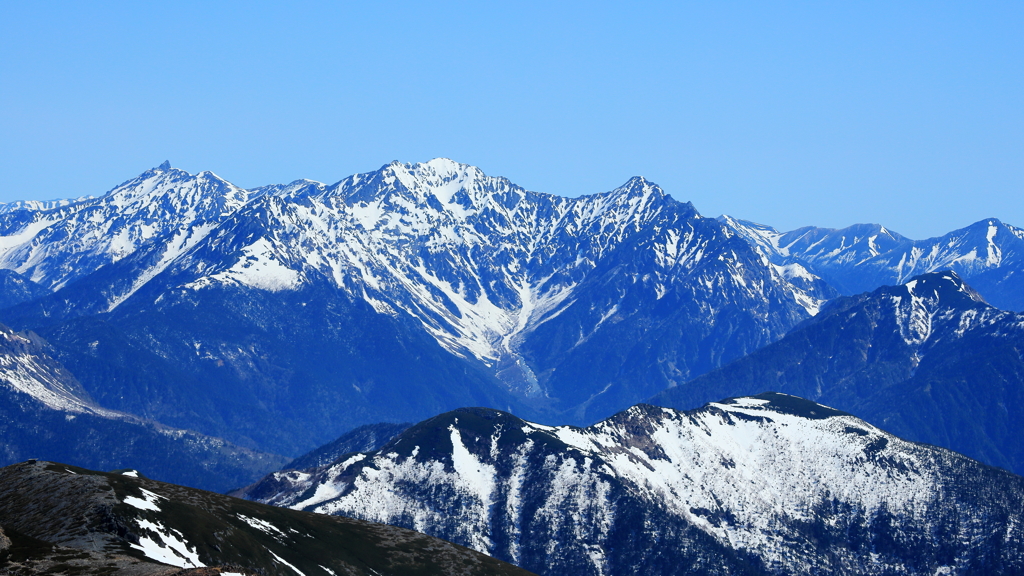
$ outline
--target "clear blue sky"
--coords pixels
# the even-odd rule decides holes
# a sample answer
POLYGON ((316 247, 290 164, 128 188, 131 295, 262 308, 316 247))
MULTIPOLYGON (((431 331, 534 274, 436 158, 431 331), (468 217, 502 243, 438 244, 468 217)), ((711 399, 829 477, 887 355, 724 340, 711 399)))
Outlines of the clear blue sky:
POLYGON ((310 178, 330 183, 392 161, 423 161, 444 155, 535 190, 571 196, 610 190, 634 175, 644 175, 710 217, 725 213, 789 229, 804 225, 837 226, 876 221, 913 238, 928 238, 990 216, 1024 227, 1024 2, 785 2, 542 3, 198 2, 19 2, 0 0, 0 201, 99 194, 166 159, 191 173, 208 169, 243 187, 310 178))

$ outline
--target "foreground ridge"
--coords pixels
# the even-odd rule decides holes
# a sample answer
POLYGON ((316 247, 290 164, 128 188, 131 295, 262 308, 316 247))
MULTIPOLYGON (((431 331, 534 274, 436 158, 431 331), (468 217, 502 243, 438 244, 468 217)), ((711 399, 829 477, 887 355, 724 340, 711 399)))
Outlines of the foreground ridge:
POLYGON ((189 569, 194 576, 215 576, 218 572, 250 575, 315 576, 402 574, 526 575, 530 573, 467 549, 408 530, 356 520, 296 512, 248 502, 226 496, 149 480, 132 470, 107 474, 45 461, 32 461, 0 468, 0 573, 32 574, 59 573, 169 576, 189 569))
POLYGON ((853 574, 1018 573, 1024 566, 1023 479, 943 449, 904 441, 848 414, 792 396, 770 393, 718 402, 687 412, 640 404, 588 428, 540 426, 494 410, 474 408, 450 412, 413 426, 376 452, 344 455, 328 467, 274 473, 244 492, 248 499, 328 514, 348 515, 410 527, 467 545, 542 574, 725 573, 853 574))

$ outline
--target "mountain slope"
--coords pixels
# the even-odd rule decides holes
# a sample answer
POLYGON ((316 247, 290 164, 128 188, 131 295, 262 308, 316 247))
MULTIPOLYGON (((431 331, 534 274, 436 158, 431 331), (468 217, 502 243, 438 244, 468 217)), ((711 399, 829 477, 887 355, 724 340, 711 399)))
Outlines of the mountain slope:
POLYGON ((44 296, 51 291, 12 270, 0 269, 0 309, 12 306, 44 296))
MULTIPOLYGON (((667 356, 675 369, 656 378, 663 383, 719 365, 720 355, 732 358, 768 342, 812 311, 819 302, 794 288, 714 220, 701 218, 691 205, 677 202, 640 177, 609 193, 570 199, 526 191, 502 178, 487 177, 477 168, 437 159, 425 164, 391 164, 374 173, 353 176, 333 186, 309 184, 286 195, 264 195, 228 220, 219 232, 173 268, 176 284, 199 289, 217 285, 244 286, 281 291, 324 281, 373 306, 378 312, 412 317, 444 347, 456 355, 477 359, 492 368, 509 389, 529 398, 546 397, 556 410, 576 409, 589 397, 567 397, 582 386, 594 389, 595 383, 559 366, 593 359, 596 349, 606 353, 621 320, 643 341, 611 368, 627 374, 610 385, 624 388, 623 397, 643 397, 651 375, 635 375, 659 356, 667 356), (707 350, 690 341, 670 350, 647 350, 652 343, 664 341, 654 326, 680 324, 714 342, 707 350), (704 309, 701 317, 676 312, 676 303, 694 300, 704 309)), ((611 413, 622 403, 619 399, 601 409, 611 413)))
POLYGON ((99 198, 47 211, 15 211, 0 229, 7 239, 0 263, 59 291, 1 311, 0 317, 10 325, 42 334, 98 403, 286 455, 303 452, 360 423, 415 420, 460 406, 485 404, 542 420, 589 422, 769 343, 817 310, 823 298, 795 285, 727 227, 668 196, 653 184, 639 177, 610 192, 572 199, 532 192, 463 164, 440 158, 423 164, 393 164, 328 185, 307 181, 243 191, 205 172, 195 177, 162 165, 99 198), (139 240, 112 245, 109 235, 139 240))
POLYGON ((408 423, 395 424, 387 423, 380 423, 360 426, 344 434, 335 440, 296 458, 288 463, 287 469, 300 470, 328 465, 344 455, 356 452, 369 452, 377 450, 386 444, 396 436, 412 425, 408 423))
POLYGON ((349 574, 522 574, 527 572, 458 546, 406 530, 349 519, 334 518, 279 509, 216 494, 148 480, 134 472, 104 473, 48 462, 32 461, 0 469, 0 523, 15 545, 0 558, 18 573, 172 574, 178 569, 217 568, 204 574, 223 572, 301 576, 349 574))
POLYGON ((717 370, 655 395, 651 403, 689 409, 724 393, 748 394, 767 388, 806 397, 861 415, 866 420, 912 440, 940 445, 1019 473, 1024 471, 1024 444, 1019 423, 1024 421, 1024 315, 992 308, 953 272, 924 274, 903 285, 879 288, 873 292, 834 300, 815 318, 794 329, 781 340, 717 370))
POLYGON ((493 410, 464 408, 413 426, 379 451, 342 457, 330 467, 275 473, 247 490, 249 499, 329 514, 349 515, 411 527, 469 546, 543 574, 750 574, 1018 573, 1024 566, 1021 520, 1024 479, 939 448, 906 442, 847 414, 791 396, 772 393, 718 402, 688 413, 641 404, 588 428, 539 426, 493 410))
POLYGON ((807 227, 782 234, 770 227, 724 216, 721 220, 746 239, 759 247, 760 251, 777 264, 799 263, 847 295, 873 290, 879 286, 903 283, 920 274, 950 269, 969 281, 992 304, 1002 309, 1024 311, 1024 230, 1001 222, 994 218, 978 222, 940 237, 917 241, 909 239, 876 224, 860 224, 839 230, 807 227))
POLYGON ((130 467, 142 469, 151 475, 184 484, 218 490, 225 490, 241 486, 285 463, 282 457, 241 448, 219 439, 184 430, 175 429, 98 406, 65 368, 46 354, 41 340, 33 334, 19 335, 0 325, 0 465, 5 465, 31 457, 56 458, 79 465, 107 469, 130 467))

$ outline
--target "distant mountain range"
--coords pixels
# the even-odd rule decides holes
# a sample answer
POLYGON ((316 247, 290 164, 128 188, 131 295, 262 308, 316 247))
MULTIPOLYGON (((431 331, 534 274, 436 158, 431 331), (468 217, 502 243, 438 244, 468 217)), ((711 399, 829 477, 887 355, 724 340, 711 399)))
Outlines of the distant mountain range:
MULTIPOLYGON (((20 332, 38 334, 39 350, 73 376, 85 397, 99 407, 259 452, 295 456, 365 424, 418 421, 465 405, 498 408, 547 424, 589 424, 666 390, 691 390, 691 381, 778 341, 796 327, 815 322, 839 295, 906 280, 908 275, 952 266, 990 300, 1011 307, 1022 275, 1021 230, 992 219, 940 238, 916 243, 872 224, 844 230, 805 229, 787 233, 727 217, 707 218, 641 177, 614 190, 572 199, 529 191, 470 166, 439 158, 423 164, 393 164, 328 185, 306 180, 245 190, 208 171, 193 175, 164 163, 96 198, 0 206, 0 320, 20 332)), ((969 433, 992 446, 967 452, 994 464, 1014 468, 1013 426, 969 433)), ((751 381, 746 389, 688 397, 691 408, 711 399, 770 390, 769 381, 751 381)), ((990 384, 965 371, 961 387, 985 391, 990 384)), ((927 437, 948 445, 955 442, 949 431, 927 437)), ((893 415, 883 423, 904 434, 893 418, 917 418, 893 415)))
POLYGON ((459 543, 545 575, 650 574, 1017 574, 1024 565, 1024 478, 981 464, 944 449, 905 441, 846 413, 791 396, 772 393, 721 401, 687 412, 640 404, 588 428, 542 426, 489 409, 462 409, 416 424, 376 451, 343 455, 328 466, 275 473, 241 493, 249 498, 275 505, 404 526, 459 543))
POLYGON ((787 266, 797 264, 821 278, 845 295, 867 292, 884 285, 902 284, 921 274, 944 270, 952 270, 965 279, 991 304, 1005 310, 1024 311, 1024 230, 1001 222, 994 218, 978 222, 940 237, 917 241, 906 238, 877 224, 860 224, 839 230, 807 227, 784 233, 767 226, 723 216, 719 219, 753 244, 776 265, 787 266))

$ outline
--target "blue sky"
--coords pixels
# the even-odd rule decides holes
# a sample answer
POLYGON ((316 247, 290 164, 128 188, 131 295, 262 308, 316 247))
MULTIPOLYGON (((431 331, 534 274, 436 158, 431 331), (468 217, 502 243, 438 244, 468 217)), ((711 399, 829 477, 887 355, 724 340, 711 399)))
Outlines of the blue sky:
POLYGON ((397 160, 424 161, 439 155, 475 165, 534 190, 572 196, 609 190, 639 173, 707 215, 729 214, 789 229, 805 225, 840 227, 859 222, 878 222, 913 238, 928 238, 991 216, 1024 227, 1024 2, 767 2, 542 3, 166 2, 154 7, 142 3, 0 2, 0 201, 96 195, 166 159, 191 173, 209 169, 243 187, 307 178, 329 182, 397 160))

